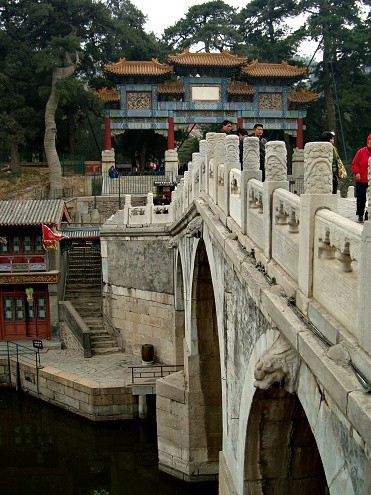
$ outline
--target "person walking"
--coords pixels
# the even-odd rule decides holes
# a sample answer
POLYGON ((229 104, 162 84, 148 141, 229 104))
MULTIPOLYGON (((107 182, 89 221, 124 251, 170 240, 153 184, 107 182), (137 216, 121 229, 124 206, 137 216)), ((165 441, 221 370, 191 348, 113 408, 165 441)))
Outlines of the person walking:
POLYGON ((321 140, 325 142, 330 142, 333 147, 332 170, 332 193, 337 194, 338 183, 339 179, 338 168, 339 168, 338 159, 340 160, 339 154, 335 146, 335 133, 331 131, 326 131, 322 133, 321 140))
POLYGON ((368 163, 371 156, 371 134, 369 134, 367 138, 367 145, 359 149, 354 156, 351 166, 355 182, 356 204, 356 213, 359 223, 363 223, 364 220, 368 220, 368 211, 365 215, 366 193, 368 186, 368 163))

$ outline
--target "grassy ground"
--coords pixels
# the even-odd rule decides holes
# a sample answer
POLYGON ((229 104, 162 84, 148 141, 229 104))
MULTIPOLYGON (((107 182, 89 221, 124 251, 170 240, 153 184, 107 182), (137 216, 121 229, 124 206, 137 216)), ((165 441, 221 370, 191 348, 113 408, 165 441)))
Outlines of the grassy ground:
MULTIPOLYGON (((47 198, 48 185, 49 181, 49 172, 47 167, 41 167, 25 166, 21 168, 21 174, 16 176, 8 171, 0 170, 0 200, 8 200, 23 199, 23 200, 47 198)), ((62 178, 64 187, 76 189, 76 185, 80 190, 84 182, 84 178, 79 176, 70 176, 62 178)))

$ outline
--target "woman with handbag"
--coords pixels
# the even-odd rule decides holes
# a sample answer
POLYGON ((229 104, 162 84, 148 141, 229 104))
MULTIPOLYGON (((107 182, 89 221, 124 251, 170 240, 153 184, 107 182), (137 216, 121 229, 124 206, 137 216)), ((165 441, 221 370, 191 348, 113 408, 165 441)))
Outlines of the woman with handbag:
POLYGON ((337 194, 337 190, 338 184, 339 179, 343 180, 347 178, 347 173, 345 168, 340 157, 337 149, 334 145, 335 139, 335 133, 330 131, 326 131, 322 133, 321 140, 326 142, 330 142, 333 147, 333 153, 332 168, 333 178, 332 182, 333 186, 332 191, 333 194, 337 194))

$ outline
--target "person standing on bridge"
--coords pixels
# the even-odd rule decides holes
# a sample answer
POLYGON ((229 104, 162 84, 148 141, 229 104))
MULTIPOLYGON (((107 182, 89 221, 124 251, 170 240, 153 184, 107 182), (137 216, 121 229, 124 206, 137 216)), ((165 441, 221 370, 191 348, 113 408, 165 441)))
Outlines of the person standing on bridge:
POLYGON ((263 137, 264 127, 263 129, 263 124, 259 123, 256 123, 253 128, 253 133, 250 135, 253 137, 258 137, 259 141, 260 161, 260 169, 262 172, 262 182, 266 181, 265 180, 265 146, 267 142, 267 140, 263 137))
POLYGON ((242 171, 243 169, 243 146, 244 138, 248 136, 248 133, 246 129, 242 128, 238 128, 237 130, 237 134, 239 138, 239 153, 240 165, 242 171))
POLYGON ((225 120, 222 122, 222 126, 220 130, 219 131, 220 133, 224 133, 227 135, 233 134, 232 131, 233 125, 232 121, 229 120, 225 120))
POLYGON ((371 156, 371 134, 369 134, 367 138, 367 145, 359 149, 354 156, 351 167, 354 176, 356 199, 356 214, 358 217, 358 222, 362 224, 364 220, 368 220, 368 211, 365 215, 366 193, 368 186, 368 163, 371 156))
POLYGON ((322 141, 331 143, 333 147, 332 170, 332 193, 337 194, 338 183, 339 177, 339 165, 338 161, 341 161, 337 150, 334 144, 335 142, 335 133, 330 131, 326 131, 322 133, 321 140, 322 141))

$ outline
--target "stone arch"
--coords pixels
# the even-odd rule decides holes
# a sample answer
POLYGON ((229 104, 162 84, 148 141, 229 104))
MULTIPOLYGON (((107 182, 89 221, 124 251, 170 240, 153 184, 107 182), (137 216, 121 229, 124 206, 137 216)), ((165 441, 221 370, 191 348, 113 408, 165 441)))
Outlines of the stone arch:
POLYGON ((203 452, 204 461, 209 464, 209 472, 218 473, 219 452, 222 447, 222 396, 220 358, 217 320, 213 285, 208 258, 204 241, 199 239, 194 260, 191 299, 191 314, 192 326, 197 336, 197 342, 198 354, 190 355, 188 365, 190 404, 192 404, 192 417, 198 421, 190 421, 190 437, 199 447, 203 452))
POLYGON ((310 495, 325 495, 329 493, 320 455, 317 447, 316 442, 303 408, 297 396, 288 392, 275 383, 266 390, 256 389, 252 403, 247 428, 244 473, 244 493, 270 494, 295 495, 300 493, 310 495))
MULTIPOLYGON (((349 459, 357 448, 362 449, 354 443, 346 446, 347 452, 345 451, 343 441, 346 436, 346 420, 342 423, 341 415, 335 414, 323 397, 323 393, 315 376, 306 364, 300 360, 295 389, 295 401, 299 402, 313 436, 322 464, 328 488, 326 493, 334 494, 358 494, 363 493, 361 486, 369 486, 370 479, 368 465, 362 460, 361 453, 357 458, 357 462, 352 465, 349 459)), ((224 452, 227 459, 227 470, 224 476, 228 476, 228 469, 235 480, 237 492, 246 495, 251 493, 264 494, 264 491, 251 492, 246 488, 248 475, 246 475, 249 449, 253 450, 258 438, 254 435, 250 435, 249 423, 254 406, 254 399, 258 398, 254 384, 254 371, 259 360, 266 351, 271 348, 280 335, 276 329, 270 329, 258 339, 251 355, 245 375, 240 407, 240 414, 239 429, 240 433, 238 445, 236 449, 236 458, 231 462, 231 452, 224 452)), ((294 495, 299 492, 292 491, 294 495)))

